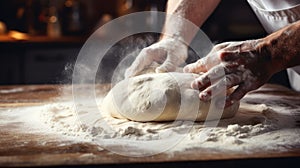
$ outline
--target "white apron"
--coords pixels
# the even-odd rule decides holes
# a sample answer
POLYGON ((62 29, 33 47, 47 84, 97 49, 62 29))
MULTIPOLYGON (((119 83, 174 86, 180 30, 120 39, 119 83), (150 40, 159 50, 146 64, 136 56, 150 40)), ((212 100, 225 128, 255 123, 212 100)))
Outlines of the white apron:
MULTIPOLYGON (((267 32, 270 33, 274 32, 288 25, 289 24, 294 22, 300 20, 300 0, 248 0, 248 2, 256 14, 258 18, 267 32)), ((287 71, 289 79, 290 84, 293 89, 299 92, 300 92, 300 66, 295 66, 297 67, 288 68, 287 71)))

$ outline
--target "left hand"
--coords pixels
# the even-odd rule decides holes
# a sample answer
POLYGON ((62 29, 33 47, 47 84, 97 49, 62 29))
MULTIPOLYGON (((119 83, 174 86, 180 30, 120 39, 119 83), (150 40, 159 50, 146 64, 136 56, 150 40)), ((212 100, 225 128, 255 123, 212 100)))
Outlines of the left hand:
POLYGON ((156 43, 151 45, 151 46, 144 48, 139 54, 130 67, 126 70, 125 75, 126 78, 132 77, 137 75, 139 74, 144 70, 150 67, 153 62, 160 64, 155 70, 157 73, 166 72, 171 72, 176 71, 179 65, 180 65, 185 62, 186 59, 188 55, 187 51, 188 51, 187 45, 179 39, 169 37, 163 39, 156 43))
POLYGON ((267 82, 274 73, 278 71, 272 64, 272 61, 269 57, 270 55, 262 44, 262 40, 248 40, 250 41, 234 42, 227 42, 216 45, 208 55, 194 63, 188 65, 184 68, 184 72, 195 73, 206 72, 192 82, 192 88, 201 90, 199 96, 200 100, 207 101, 212 98, 212 93, 217 94, 222 91, 220 88, 225 85, 227 89, 238 86, 232 94, 227 96, 225 104, 225 108, 238 101, 248 92, 258 88, 267 82))

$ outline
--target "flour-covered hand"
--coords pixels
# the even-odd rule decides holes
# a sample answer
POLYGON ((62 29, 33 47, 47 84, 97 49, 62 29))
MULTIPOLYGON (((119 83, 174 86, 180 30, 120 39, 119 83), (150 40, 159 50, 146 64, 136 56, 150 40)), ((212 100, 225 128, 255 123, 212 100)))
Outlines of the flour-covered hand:
POLYGON ((126 70, 125 75, 126 78, 130 77, 135 76, 145 69, 149 67, 153 62, 160 64, 160 66, 156 68, 156 72, 170 72, 175 71, 178 66, 184 63, 187 57, 187 45, 182 42, 183 41, 178 39, 172 38, 165 38, 150 46, 143 49, 139 54, 135 60, 130 67, 126 70))
POLYGON ((212 92, 215 95, 221 92, 224 88, 228 89, 237 86, 235 90, 232 94, 227 96, 225 105, 226 107, 241 99, 247 92, 258 88, 268 81, 269 78, 276 72, 276 68, 272 66, 272 62, 268 53, 261 43, 261 40, 248 40, 250 41, 234 42, 227 42, 216 45, 208 55, 194 63, 187 65, 184 69, 185 72, 195 73, 206 72, 192 82, 192 88, 200 90, 199 98, 204 101, 209 101, 212 97, 212 92))

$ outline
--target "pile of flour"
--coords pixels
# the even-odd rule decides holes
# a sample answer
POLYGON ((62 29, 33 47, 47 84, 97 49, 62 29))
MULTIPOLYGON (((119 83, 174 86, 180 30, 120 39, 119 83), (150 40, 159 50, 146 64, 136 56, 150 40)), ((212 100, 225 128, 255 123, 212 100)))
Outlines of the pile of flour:
MULTIPOLYGON (((169 152, 182 151, 192 149, 203 149, 213 151, 225 151, 250 152, 261 151, 261 149, 274 151, 283 150, 287 150, 300 146, 300 129, 297 125, 295 114, 299 114, 300 104, 291 104, 291 101, 280 99, 276 99, 272 96, 256 95, 258 94, 245 97, 242 102, 238 113, 234 118, 221 120, 216 127, 209 122, 196 122, 196 123, 184 121, 158 123, 154 122, 146 123, 130 121, 123 119, 116 119, 106 115, 98 109, 93 109, 88 102, 82 103, 81 111, 76 111, 75 105, 69 101, 55 103, 38 107, 41 111, 40 117, 42 122, 56 132, 72 137, 80 141, 85 141, 96 144, 109 149, 117 145, 124 147, 124 150, 119 153, 126 152, 130 149, 153 153, 158 152, 157 150, 165 150, 162 152, 169 152), (173 146, 163 148, 172 138, 176 140, 173 146), (158 147, 153 147, 152 141, 155 142, 158 147), (160 142, 162 148, 157 144, 160 142)), ((98 106, 101 106, 101 100, 98 100, 98 106)))

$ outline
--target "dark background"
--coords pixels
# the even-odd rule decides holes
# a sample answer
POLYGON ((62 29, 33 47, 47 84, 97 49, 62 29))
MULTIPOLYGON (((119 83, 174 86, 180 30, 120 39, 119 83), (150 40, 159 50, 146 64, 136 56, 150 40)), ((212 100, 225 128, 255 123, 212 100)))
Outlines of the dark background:
MULTIPOLYGON (((67 1, 63 0, 11 0, 9 1, 0 1, 0 20, 6 24, 7 30, 5 34, 0 35, 0 84, 4 85, 17 84, 47 84, 70 83, 70 76, 72 73, 72 65, 76 59, 77 55, 88 36, 98 27, 106 21, 132 12, 148 10, 154 10, 165 11, 166 0, 73 0, 73 7, 66 6, 67 1), (61 34, 59 37, 49 37, 47 26, 49 26, 49 17, 54 14, 50 12, 49 7, 55 7, 56 11, 55 15, 59 19, 61 34), (27 34, 31 38, 24 40, 13 40, 8 33, 12 30, 16 30, 27 34), (78 14, 77 22, 71 23, 70 15, 75 13, 78 14), (78 27, 75 31, 67 28, 72 24, 78 27)), ((246 40, 264 37, 266 33, 257 19, 255 15, 246 1, 228 0, 222 2, 203 26, 202 29, 214 43, 218 43, 226 41, 246 40)), ((113 69, 118 59, 114 56, 118 54, 118 46, 120 51, 124 45, 132 46, 132 39, 128 45, 125 38, 122 43, 114 46, 114 52, 107 53, 105 65, 113 69)), ((271 83, 277 83, 288 86, 285 70, 279 74, 272 78, 271 83)), ((158 38, 157 34, 153 36, 154 41, 149 42, 148 46, 158 38)))

